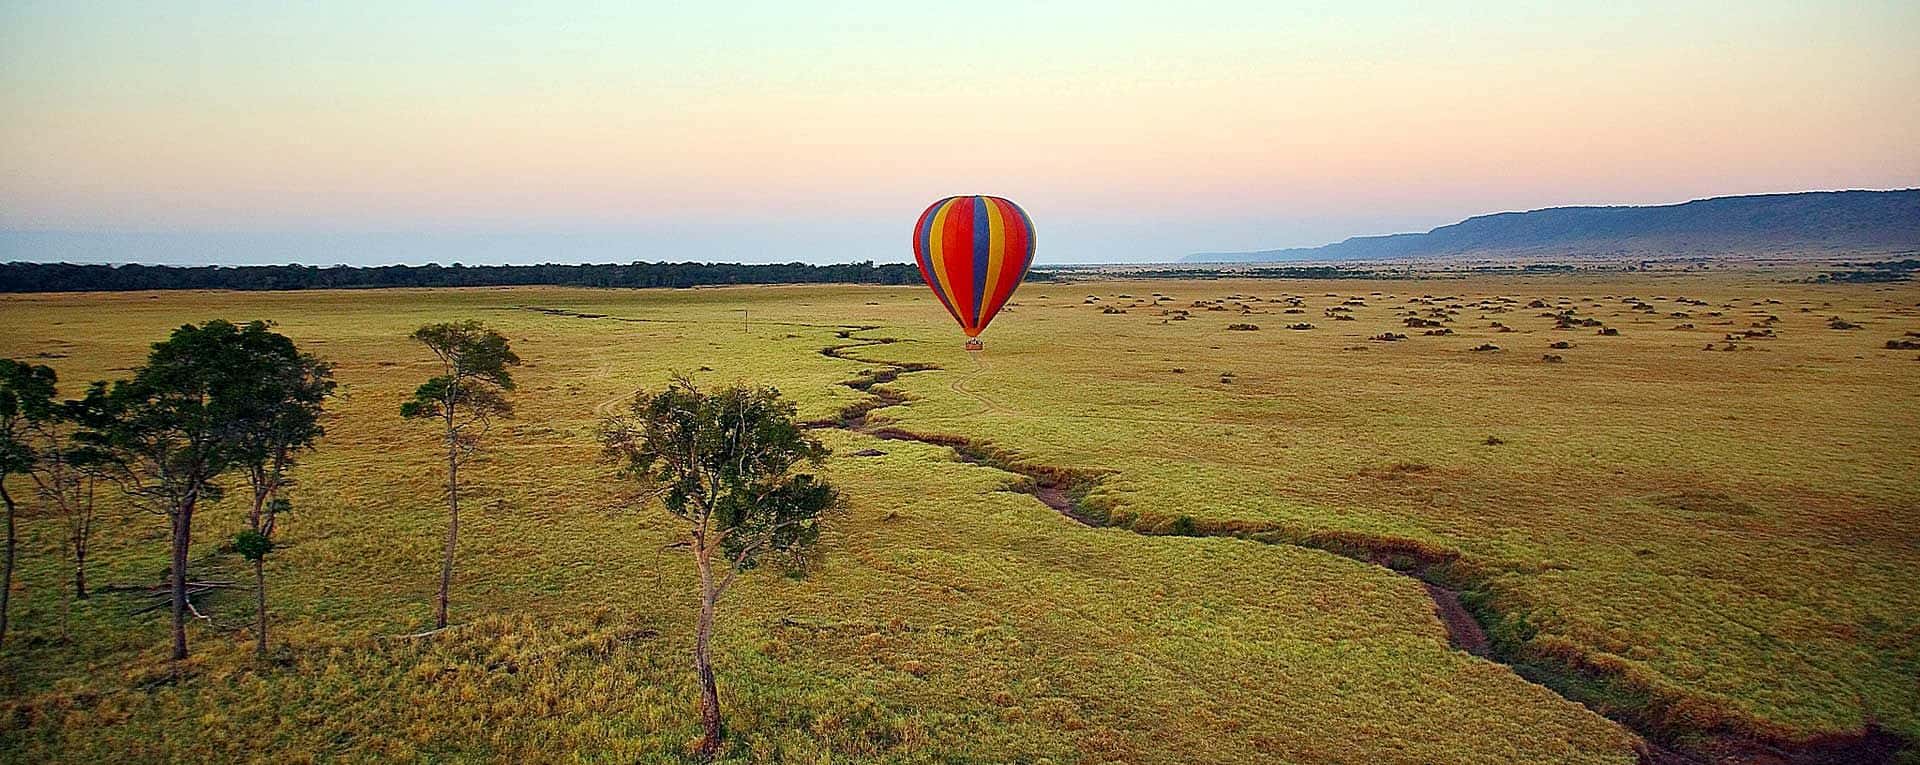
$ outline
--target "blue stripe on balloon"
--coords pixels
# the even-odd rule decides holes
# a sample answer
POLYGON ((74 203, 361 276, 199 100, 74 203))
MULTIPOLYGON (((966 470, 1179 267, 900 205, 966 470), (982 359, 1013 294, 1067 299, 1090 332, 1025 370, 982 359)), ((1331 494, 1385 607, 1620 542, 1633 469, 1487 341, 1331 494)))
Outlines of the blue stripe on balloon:
POLYGON ((1023 209, 1019 205, 1008 200, 1008 205, 1013 208, 1020 217, 1025 231, 1025 245, 1024 261, 1021 268, 1022 281, 1030 266, 1036 251, 1036 236, 1030 219, 1023 209))
POLYGON ((982 315, 983 303, 987 292, 986 277, 991 257, 991 225, 985 197, 976 196, 971 199, 973 211, 973 246, 974 266, 973 313, 976 323, 982 315))
POLYGON ((917 263, 924 267, 930 276, 932 273, 931 265, 927 258, 929 251, 929 241, 928 237, 932 224, 941 202, 937 202, 926 212, 914 233, 915 255, 917 263))

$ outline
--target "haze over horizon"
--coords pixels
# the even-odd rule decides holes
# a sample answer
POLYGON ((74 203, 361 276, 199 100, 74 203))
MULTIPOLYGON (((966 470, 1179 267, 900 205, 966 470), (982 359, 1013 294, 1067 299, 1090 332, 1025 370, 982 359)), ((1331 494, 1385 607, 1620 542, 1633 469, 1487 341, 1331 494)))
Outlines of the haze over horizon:
POLYGON ((1663 204, 1710 196, 1831 189, 1914 187, 1920 175, 1920 59, 1913 56, 1920 4, 1876 1, 1837 11, 1776 2, 1565 6, 1344 3, 1277 9, 1253 2, 1187 7, 1086 2, 949 8, 757 3, 702 9, 571 3, 562 9, 423 2, 370 6, 0 2, 0 261, 373 264, 715 260, 749 262, 908 261, 907 234, 922 207, 949 193, 993 193, 1019 201, 1036 220, 1040 263, 1170 261, 1188 253, 1314 246, 1358 235, 1425 230, 1483 213, 1582 204, 1663 204))

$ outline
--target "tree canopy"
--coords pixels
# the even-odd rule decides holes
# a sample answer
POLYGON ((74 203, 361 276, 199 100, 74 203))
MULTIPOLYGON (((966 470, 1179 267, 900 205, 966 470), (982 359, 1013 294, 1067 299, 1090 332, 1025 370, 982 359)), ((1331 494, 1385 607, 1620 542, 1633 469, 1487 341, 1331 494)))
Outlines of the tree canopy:
POLYGON ((725 735, 710 647, 718 601, 739 574, 772 557, 797 569, 812 561, 823 515, 839 504, 835 489, 804 469, 818 466, 829 452, 795 422, 795 406, 772 387, 736 384, 709 393, 684 375, 675 378, 662 393, 638 392, 626 415, 608 420, 600 435, 609 459, 670 513, 685 522, 686 546, 691 550, 699 577, 699 604, 694 659, 702 690, 700 709, 705 734, 697 745, 697 753, 708 760, 718 753, 725 735))

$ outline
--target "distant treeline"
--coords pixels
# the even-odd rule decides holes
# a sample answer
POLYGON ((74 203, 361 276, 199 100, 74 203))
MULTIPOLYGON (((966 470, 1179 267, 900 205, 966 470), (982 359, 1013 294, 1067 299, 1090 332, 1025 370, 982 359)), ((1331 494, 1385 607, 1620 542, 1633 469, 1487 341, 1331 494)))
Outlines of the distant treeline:
MULTIPOLYGON (((712 285, 806 283, 844 283, 906 285, 922 283, 917 268, 910 264, 877 264, 866 262, 820 266, 798 263, 756 265, 712 263, 632 263, 628 264, 472 266, 431 264, 420 266, 199 266, 109 265, 17 262, 0 264, 0 292, 44 292, 206 289, 261 290, 355 289, 405 287, 466 287, 540 285, 629 288, 661 287, 678 288, 712 285)), ((1048 275, 1033 271, 1028 280, 1045 280, 1048 275)))
MULTIPOLYGON (((1375 265, 1350 267, 1322 265, 1278 266, 1259 265, 1251 267, 1223 269, 1216 267, 1174 267, 1125 272, 1127 277, 1158 279, 1219 279, 1224 278, 1341 280, 1346 279, 1389 280, 1427 278, 1437 274, 1432 270, 1422 270, 1406 265, 1388 267, 1375 265)), ((1442 273, 1560 273, 1577 271, 1577 266, 1555 263, 1529 263, 1521 264, 1458 266, 1446 268, 1442 273)))
POLYGON ((1258 267, 1227 270, 1214 267, 1144 269, 1124 272, 1123 276, 1130 278, 1157 279, 1327 279, 1391 279, 1404 275, 1399 271, 1347 268, 1332 266, 1291 266, 1275 267, 1262 266, 1258 267))
POLYGON ((1858 270, 1838 271, 1819 274, 1812 281, 1820 282, 1874 283, 1904 281, 1910 279, 1915 272, 1920 270, 1920 259, 1905 259, 1898 261, 1891 261, 1841 264, 1854 267, 1858 270))

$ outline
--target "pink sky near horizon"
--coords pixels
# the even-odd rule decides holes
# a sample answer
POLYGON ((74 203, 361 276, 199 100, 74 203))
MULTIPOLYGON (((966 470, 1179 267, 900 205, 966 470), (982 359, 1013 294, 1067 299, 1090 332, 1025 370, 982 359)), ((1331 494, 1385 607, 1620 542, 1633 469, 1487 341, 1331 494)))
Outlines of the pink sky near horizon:
POLYGON ((1479 212, 1584 203, 1663 203, 1733 193, 1920 186, 1920 4, 1866 3, 1832 11, 1769 3, 1578 11, 1427 9, 1378 2, 1360 10, 1275 11, 1253 2, 1196 23, 1156 12, 1030 12, 1020 33, 992 39, 899 40, 903 31, 953 19, 847 10, 789 19, 773 8, 744 8, 738 18, 678 17, 662 32, 658 15, 595 6, 573 14, 421 3, 393 16, 310 9, 292 15, 213 4, 191 14, 155 16, 133 4, 94 9, 27 3, 0 11, 0 229, 117 230, 404 230, 817 223, 882 226, 950 193, 996 193, 1022 202, 1044 232, 1073 242, 1074 226, 1113 223, 1181 232, 1188 251, 1290 246, 1443 223, 1479 212))

